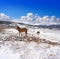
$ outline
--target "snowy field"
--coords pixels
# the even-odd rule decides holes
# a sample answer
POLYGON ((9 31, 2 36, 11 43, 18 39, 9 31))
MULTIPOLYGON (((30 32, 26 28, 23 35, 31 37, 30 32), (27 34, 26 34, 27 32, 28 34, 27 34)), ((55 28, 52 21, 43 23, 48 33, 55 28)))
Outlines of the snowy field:
MULTIPOLYGON (((60 45, 54 45, 40 42, 39 44, 33 41, 29 42, 25 41, 23 41, 27 39, 22 37, 21 39, 20 39, 18 31, 16 29, 10 28, 12 29, 5 29, 1 32, 0 33, 0 59, 60 59, 60 45), (22 41, 19 40, 23 39, 22 40, 22 41)), ((31 36, 36 37, 40 39, 43 39, 48 40, 52 42, 56 42, 60 43, 60 31, 59 30, 51 29, 45 29, 39 28, 41 29, 37 28, 32 28, 34 29, 30 28, 29 27, 27 36, 33 37, 31 36), (37 31, 40 31, 40 34, 37 34, 37 31)), ((22 34, 24 34, 23 32, 22 34)))

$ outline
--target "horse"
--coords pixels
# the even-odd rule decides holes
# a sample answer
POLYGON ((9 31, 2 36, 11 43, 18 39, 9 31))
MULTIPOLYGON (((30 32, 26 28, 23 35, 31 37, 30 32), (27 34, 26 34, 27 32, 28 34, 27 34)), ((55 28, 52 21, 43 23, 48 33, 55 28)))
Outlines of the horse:
POLYGON ((16 26, 19 33, 19 37, 21 32, 25 32, 26 35, 24 36, 27 36, 27 28, 22 28, 18 26, 16 26))

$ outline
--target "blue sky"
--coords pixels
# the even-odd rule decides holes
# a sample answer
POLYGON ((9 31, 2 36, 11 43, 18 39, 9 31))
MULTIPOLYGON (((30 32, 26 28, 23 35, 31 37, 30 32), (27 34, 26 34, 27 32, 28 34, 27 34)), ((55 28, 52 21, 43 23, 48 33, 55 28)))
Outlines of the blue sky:
POLYGON ((19 18, 22 16, 28 14, 26 13, 31 13, 38 14, 40 16, 45 16, 46 15, 51 16, 55 16, 60 18, 60 0, 0 0, 0 13, 4 13, 10 16, 10 17, 19 18))

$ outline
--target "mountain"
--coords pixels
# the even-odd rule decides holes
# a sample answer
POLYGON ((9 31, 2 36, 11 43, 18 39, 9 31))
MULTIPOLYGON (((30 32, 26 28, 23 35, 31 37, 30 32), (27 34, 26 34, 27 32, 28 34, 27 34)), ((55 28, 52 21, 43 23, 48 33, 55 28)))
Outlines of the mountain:
POLYGON ((43 28, 49 28, 50 29, 55 28, 59 28, 60 30, 60 24, 58 25, 48 25, 50 26, 44 25, 34 25, 34 27, 43 28))
POLYGON ((11 21, 0 21, 0 24, 4 24, 8 25, 13 23, 17 23, 21 25, 26 25, 34 27, 43 28, 50 28, 48 29, 56 28, 60 29, 60 24, 56 25, 48 25, 50 26, 44 25, 32 25, 23 23, 11 21))
MULTIPOLYGON (((19 22, 9 21, 0 21, 0 24, 8 24, 17 23, 19 22)), ((21 24, 22 24, 22 23, 21 22, 21 24)))

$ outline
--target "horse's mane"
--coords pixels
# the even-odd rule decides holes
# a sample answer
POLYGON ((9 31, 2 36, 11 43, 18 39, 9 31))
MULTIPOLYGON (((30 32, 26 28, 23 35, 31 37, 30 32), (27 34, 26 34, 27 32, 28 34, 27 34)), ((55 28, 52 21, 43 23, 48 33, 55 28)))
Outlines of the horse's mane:
POLYGON ((19 26, 16 27, 21 28, 19 26))
POLYGON ((17 29, 27 29, 25 27, 21 28, 22 27, 17 26, 17 29))

